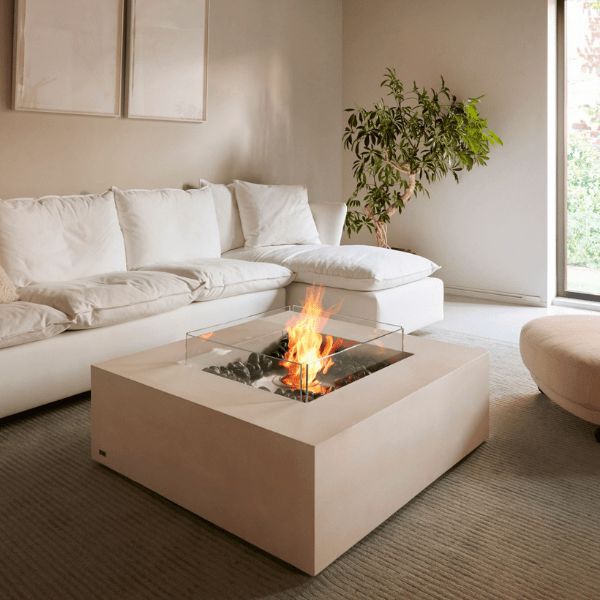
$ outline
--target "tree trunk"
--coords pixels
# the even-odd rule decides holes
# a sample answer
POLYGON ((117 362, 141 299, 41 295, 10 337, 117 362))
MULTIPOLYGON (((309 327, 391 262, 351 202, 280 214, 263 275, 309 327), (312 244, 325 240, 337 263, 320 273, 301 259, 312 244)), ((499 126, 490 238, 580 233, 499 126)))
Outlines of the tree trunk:
POLYGON ((390 248, 387 239, 387 228, 388 224, 384 222, 378 221, 374 222, 376 241, 378 247, 386 248, 390 248))
MULTIPOLYGON (((370 217, 373 222, 377 245, 379 247, 390 248, 387 237, 387 233, 388 223, 380 221, 376 221, 372 211, 366 210, 366 214, 370 217)), ((408 184, 401 199, 402 201, 402 205, 406 204, 412 197, 416 186, 416 174, 412 173, 408 173, 408 184)), ((395 214, 398 210, 396 207, 392 207, 387 210, 388 218, 395 214)))

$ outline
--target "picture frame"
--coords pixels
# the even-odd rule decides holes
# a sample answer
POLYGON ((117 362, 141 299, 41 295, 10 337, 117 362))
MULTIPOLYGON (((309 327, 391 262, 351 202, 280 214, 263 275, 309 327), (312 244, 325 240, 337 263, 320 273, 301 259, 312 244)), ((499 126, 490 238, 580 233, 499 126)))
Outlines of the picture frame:
POLYGON ((17 0, 15 7, 14 62, 13 69, 13 110, 117 117, 121 115, 122 95, 125 0, 51 0, 17 0))
POLYGON ((206 119, 209 0, 176 0, 166 3, 162 0, 129 0, 128 9, 127 87, 126 116, 133 119, 147 119, 203 123, 206 119))

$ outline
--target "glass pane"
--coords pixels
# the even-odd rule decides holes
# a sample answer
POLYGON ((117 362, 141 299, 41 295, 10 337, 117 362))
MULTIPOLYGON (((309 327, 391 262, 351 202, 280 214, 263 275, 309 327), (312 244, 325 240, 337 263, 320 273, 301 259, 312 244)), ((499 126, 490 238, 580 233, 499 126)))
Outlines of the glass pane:
MULTIPOLYGON (((335 316, 306 321, 302 307, 290 306, 251 317, 222 324, 216 327, 188 332, 186 339, 186 365, 201 368, 204 372, 293 400, 309 402, 326 395, 410 356, 404 349, 403 327, 337 314, 335 316)), ((234 389, 229 385, 229 393, 234 393, 234 389)))
POLYGON ((596 295, 600 295, 600 0, 565 0, 565 37, 566 59, 565 67, 566 95, 565 114, 566 118, 567 170, 566 284, 566 291, 596 295))

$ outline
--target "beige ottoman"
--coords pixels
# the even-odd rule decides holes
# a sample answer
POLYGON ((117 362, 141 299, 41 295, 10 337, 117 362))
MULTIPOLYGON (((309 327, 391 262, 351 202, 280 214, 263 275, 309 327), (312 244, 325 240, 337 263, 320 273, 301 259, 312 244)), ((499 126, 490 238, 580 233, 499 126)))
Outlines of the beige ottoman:
MULTIPOLYGON (((549 316, 536 319, 526 324, 521 331, 520 346, 522 358, 539 388, 545 395, 569 412, 592 423, 600 425, 600 316, 549 316)), ((596 433, 596 437, 600 442, 600 428, 596 433)))

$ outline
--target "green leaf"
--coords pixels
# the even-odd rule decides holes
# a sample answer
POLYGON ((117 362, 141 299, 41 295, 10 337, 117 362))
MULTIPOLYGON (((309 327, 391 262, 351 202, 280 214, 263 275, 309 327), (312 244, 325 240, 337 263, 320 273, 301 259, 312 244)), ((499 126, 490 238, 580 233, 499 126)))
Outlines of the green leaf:
POLYGON ((412 190, 410 197, 423 193, 429 196, 428 185, 450 174, 458 182, 460 172, 487 163, 491 146, 504 144, 499 136, 488 127, 487 121, 479 114, 478 105, 484 96, 470 97, 463 103, 451 92, 442 75, 439 88, 419 88, 415 81, 407 93, 394 68, 387 68, 381 83, 388 100, 380 99, 371 108, 361 107, 346 110, 348 117, 342 138, 344 147, 354 155, 352 169, 356 182, 355 191, 347 202, 349 209, 346 225, 348 231, 357 232, 364 227, 373 231, 375 220, 380 223, 389 223, 389 212, 404 210, 403 194, 412 190), (413 190, 409 177, 415 177, 413 190), (366 207, 374 217, 369 217, 365 212, 366 207))

